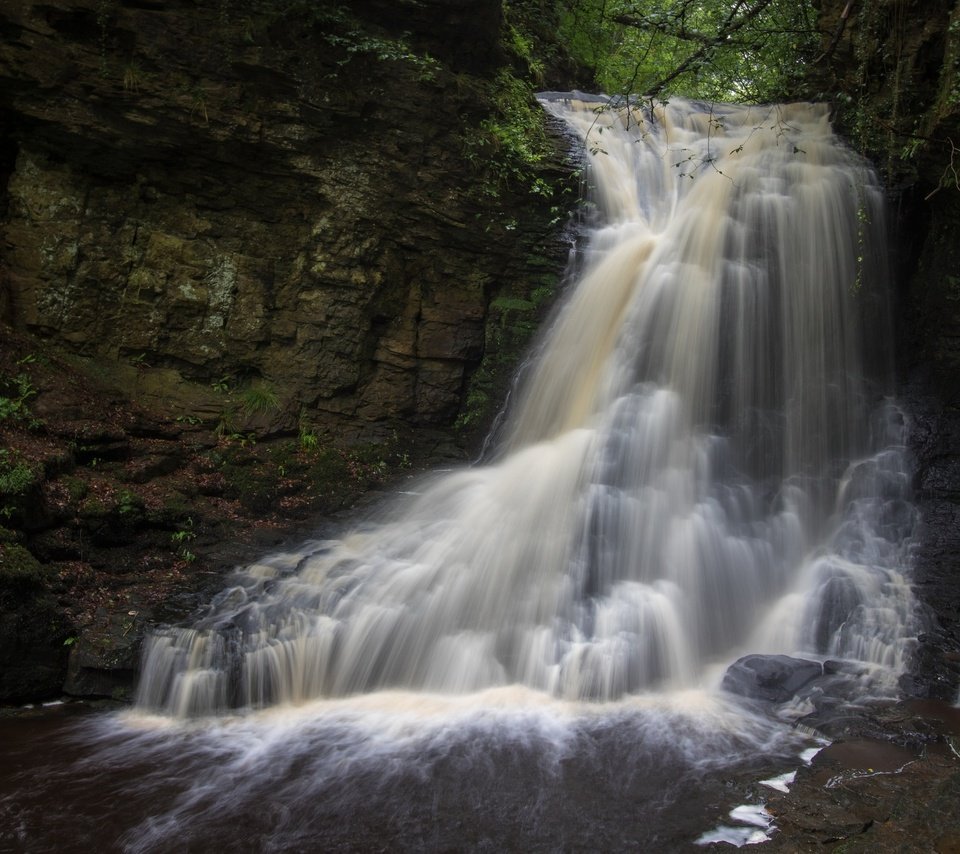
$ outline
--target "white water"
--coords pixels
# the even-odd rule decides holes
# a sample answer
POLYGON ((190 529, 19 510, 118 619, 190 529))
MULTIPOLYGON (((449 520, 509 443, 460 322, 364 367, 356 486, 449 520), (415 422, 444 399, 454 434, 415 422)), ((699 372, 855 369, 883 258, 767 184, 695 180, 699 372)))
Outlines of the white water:
POLYGON ((870 170, 832 137, 824 109, 805 105, 747 109, 674 103, 656 113, 595 112, 590 104, 554 97, 546 104, 587 141, 590 190, 597 207, 582 276, 551 323, 505 429, 498 463, 437 478, 379 522, 338 541, 312 542, 245 567, 194 627, 159 630, 147 645, 136 709, 75 725, 5 730, 9 773, 0 777, 0 848, 37 851, 306 850, 683 850, 695 843, 756 844, 774 831, 760 803, 765 788, 786 789, 811 740, 791 720, 814 708, 814 694, 762 709, 716 688, 725 666, 745 652, 781 652, 849 661, 837 668, 858 678, 824 700, 892 692, 917 626, 908 579, 913 526, 902 413, 885 397, 888 342, 882 197, 870 170))
POLYGON ((500 462, 437 478, 372 529, 271 557, 245 569, 195 628, 159 631, 147 646, 138 709, 180 718, 382 692, 431 705, 434 698, 522 686, 520 705, 537 696, 568 702, 608 703, 633 695, 711 687, 723 666, 745 652, 779 652, 862 661, 877 691, 892 686, 912 637, 914 606, 906 576, 913 523, 901 413, 883 397, 888 334, 882 193, 868 167, 833 138, 824 107, 743 108, 673 103, 655 112, 602 110, 587 102, 553 97, 544 105, 586 140, 596 218, 581 279, 553 322, 508 427, 500 462))
MULTIPOLYGON (((758 778, 797 764, 803 738, 796 730, 740 706, 730 697, 700 692, 660 694, 603 704, 565 703, 528 689, 512 686, 469 695, 388 692, 275 707, 248 714, 183 720, 135 713, 58 722, 31 731, 2 720, 7 774, 0 775, 0 850, 86 853, 97 849, 133 852, 402 850, 407 851, 686 850, 696 837, 748 797, 758 778)), ((742 806, 730 819, 741 821, 742 806)))

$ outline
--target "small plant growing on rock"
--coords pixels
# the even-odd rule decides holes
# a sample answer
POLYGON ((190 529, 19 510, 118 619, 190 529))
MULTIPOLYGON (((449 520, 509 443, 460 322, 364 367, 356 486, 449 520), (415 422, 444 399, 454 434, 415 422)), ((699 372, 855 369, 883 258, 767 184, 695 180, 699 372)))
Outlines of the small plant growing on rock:
POLYGON ((130 517, 136 515, 142 511, 143 507, 143 501, 138 495, 128 490, 123 490, 118 494, 116 508, 118 513, 124 517, 130 517))
POLYGON ((191 517, 187 517, 183 527, 175 532, 171 536, 171 543, 174 545, 177 556, 182 560, 188 563, 191 563, 196 560, 196 554, 189 549, 188 544, 195 539, 196 533, 192 530, 193 526, 193 521, 191 517))
POLYGON ((125 92, 130 93, 135 93, 139 91, 143 78, 142 70, 136 62, 130 62, 123 70, 123 87, 125 92))
POLYGON ((33 426, 34 422, 27 406, 27 401, 38 393, 28 376, 24 373, 20 373, 13 377, 0 377, 0 402, 0 421, 6 420, 27 421, 33 426))
POLYGON ((222 376, 211 384, 211 388, 216 392, 222 394, 228 392, 230 387, 229 380, 230 380, 229 376, 222 376))
POLYGON ((280 409, 279 399, 277 395, 270 387, 261 384, 251 386, 243 390, 240 395, 240 400, 244 415, 248 417, 256 415, 273 413, 280 409))
POLYGON ((316 433, 307 416, 305 409, 301 408, 299 419, 299 445, 302 451, 309 453, 316 452, 320 447, 320 439, 316 433))
POLYGON ((299 438, 299 442, 301 449, 307 452, 313 452, 319 449, 320 443, 319 437, 310 429, 301 427, 299 438))
POLYGON ((32 469, 18 458, 18 454, 5 449, 0 449, 0 494, 14 495, 21 493, 34 482, 35 478, 32 469))

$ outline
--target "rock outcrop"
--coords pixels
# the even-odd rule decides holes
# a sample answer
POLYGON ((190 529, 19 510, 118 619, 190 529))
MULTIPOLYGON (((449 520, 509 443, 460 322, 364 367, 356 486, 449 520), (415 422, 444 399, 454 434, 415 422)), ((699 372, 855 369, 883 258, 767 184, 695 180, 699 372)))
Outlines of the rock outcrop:
POLYGON ((568 249, 558 227, 576 195, 548 198, 569 173, 559 140, 521 174, 496 150, 489 123, 502 114, 496 81, 506 70, 518 80, 529 70, 509 48, 500 0, 430 0, 413 4, 279 0, 13 0, 0 6, 0 605, 0 701, 58 694, 125 695, 134 674, 140 639, 152 621, 188 613, 198 590, 225 570, 317 516, 348 505, 362 493, 453 447, 445 435, 457 418, 477 434, 489 420, 518 353, 559 280, 568 249))
POLYGON ((960 184, 956 143, 960 142, 960 4, 954 0, 865 0, 851 4, 843 0, 822 0, 819 18, 824 50, 809 72, 809 97, 832 100, 836 124, 853 145, 875 162, 889 189, 892 232, 891 264, 897 271, 899 307, 895 346, 899 371, 899 391, 912 421, 911 443, 916 463, 916 497, 920 512, 914 572, 915 587, 931 613, 929 629, 919 640, 915 674, 904 682, 908 692, 954 700, 960 680, 960 542, 955 532, 960 514, 960 491, 957 486, 960 422, 956 414, 960 396, 960 184))
POLYGON ((728 667, 724 675, 721 688, 729 692, 751 699, 774 703, 786 702, 794 697, 804 688, 824 674, 824 666, 819 662, 782 655, 759 655, 753 654, 741 658, 728 667))
POLYGON ((0 8, 0 171, 3 182, 0 320, 67 349, 140 403, 246 428, 245 413, 226 413, 220 392, 228 388, 270 405, 274 430, 293 432, 303 418, 350 435, 376 432, 375 424, 449 425, 464 404, 468 377, 496 343, 487 327, 501 318, 489 305, 498 295, 524 299, 545 280, 554 283, 564 260, 549 203, 519 187, 496 187, 469 154, 493 108, 486 85, 506 58, 501 47, 501 4, 487 0, 441 0, 398 10, 388 3, 353 4, 270 2, 133 2, 129 0, 14 0, 0 8))
POLYGON ((835 122, 855 147, 873 160, 883 175, 891 196, 902 287, 901 301, 905 323, 901 323, 899 362, 906 371, 920 366, 931 373, 938 395, 952 407, 960 401, 960 287, 955 275, 959 259, 957 233, 960 223, 960 175, 957 145, 960 140, 960 5, 954 0, 865 0, 851 4, 843 0, 822 0, 819 24, 824 35, 823 53, 809 70, 810 97, 831 100, 835 108, 835 122))

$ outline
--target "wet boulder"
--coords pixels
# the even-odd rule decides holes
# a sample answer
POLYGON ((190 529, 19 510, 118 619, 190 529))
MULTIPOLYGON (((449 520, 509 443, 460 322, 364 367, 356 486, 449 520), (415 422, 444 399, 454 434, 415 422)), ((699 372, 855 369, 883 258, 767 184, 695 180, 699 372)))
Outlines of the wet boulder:
POLYGON ((752 654, 739 659, 726 670, 721 687, 728 692, 752 699, 776 703, 786 702, 796 695, 799 691, 823 675, 823 665, 819 662, 782 655, 768 655, 752 654))

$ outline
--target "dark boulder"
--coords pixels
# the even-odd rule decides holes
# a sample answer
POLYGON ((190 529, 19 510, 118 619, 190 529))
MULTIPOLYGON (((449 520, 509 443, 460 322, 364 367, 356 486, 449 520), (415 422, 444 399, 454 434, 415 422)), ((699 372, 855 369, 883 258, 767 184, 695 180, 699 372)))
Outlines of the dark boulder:
POLYGON ((739 659, 726 670, 721 687, 728 692, 749 698, 776 703, 786 702, 806 686, 823 675, 823 666, 818 662, 781 655, 766 655, 752 654, 739 659))

